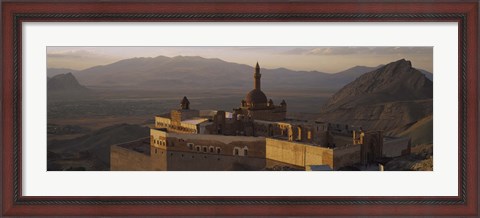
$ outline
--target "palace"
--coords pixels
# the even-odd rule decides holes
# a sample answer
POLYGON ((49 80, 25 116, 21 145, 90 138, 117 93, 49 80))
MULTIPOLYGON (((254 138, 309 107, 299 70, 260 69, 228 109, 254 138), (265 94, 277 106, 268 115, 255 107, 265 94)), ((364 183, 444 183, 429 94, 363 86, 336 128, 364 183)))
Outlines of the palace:
POLYGON ((240 103, 240 107, 235 109, 231 112, 208 110, 196 110, 190 108, 190 102, 186 96, 181 100, 179 109, 172 110, 169 116, 155 116, 154 126, 150 131, 150 138, 142 139, 132 142, 111 146, 110 170, 179 170, 192 171, 199 170, 206 171, 237 170, 337 170, 355 165, 366 165, 370 163, 380 163, 382 159, 400 156, 410 153, 410 138, 399 138, 393 139, 384 137, 382 131, 370 130, 365 132, 362 128, 344 124, 338 124, 307 120, 287 119, 287 104, 284 99, 279 105, 275 105, 272 99, 268 99, 261 89, 261 78, 260 67, 258 62, 255 67, 253 76, 254 80, 253 88, 240 103))

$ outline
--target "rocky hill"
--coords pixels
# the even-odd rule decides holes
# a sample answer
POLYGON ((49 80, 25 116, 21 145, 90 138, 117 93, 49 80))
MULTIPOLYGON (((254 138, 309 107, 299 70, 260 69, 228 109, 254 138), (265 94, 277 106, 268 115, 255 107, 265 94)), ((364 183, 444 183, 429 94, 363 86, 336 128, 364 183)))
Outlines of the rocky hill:
POLYGON ((52 77, 47 77, 47 101, 50 102, 65 101, 69 102, 82 100, 95 98, 95 92, 92 90, 80 84, 72 73, 68 73, 64 74, 59 74, 52 77))
POLYGON ((59 74, 52 77, 47 77, 47 88, 48 92, 84 92, 88 91, 88 89, 80 84, 72 73, 68 73, 64 74, 59 74))
POLYGON ((341 89, 330 98, 322 109, 320 119, 333 122, 348 123, 370 129, 374 129, 390 131, 414 123, 423 118, 431 114, 433 110, 433 83, 420 71, 412 67, 411 62, 403 59, 388 64, 368 73, 364 74, 341 89))
POLYGON ((75 73, 78 71, 76 70, 65 68, 48 68, 47 71, 47 77, 51 77, 50 78, 55 76, 58 75, 62 74, 75 73))

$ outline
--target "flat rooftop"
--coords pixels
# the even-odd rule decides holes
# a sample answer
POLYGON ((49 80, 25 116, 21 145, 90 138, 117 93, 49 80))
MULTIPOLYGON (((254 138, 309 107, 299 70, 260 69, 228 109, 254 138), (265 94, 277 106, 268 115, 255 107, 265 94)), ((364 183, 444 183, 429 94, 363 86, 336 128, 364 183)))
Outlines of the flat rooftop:
POLYGON ((207 121, 210 119, 204 118, 194 118, 190 119, 181 121, 183 123, 191 124, 196 125, 207 121))

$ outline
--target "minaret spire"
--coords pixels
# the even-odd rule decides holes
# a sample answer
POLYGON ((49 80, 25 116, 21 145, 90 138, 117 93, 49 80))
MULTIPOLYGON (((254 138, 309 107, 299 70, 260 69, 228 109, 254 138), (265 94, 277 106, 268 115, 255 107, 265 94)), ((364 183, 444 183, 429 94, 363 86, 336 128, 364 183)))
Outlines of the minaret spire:
POLYGON ((261 88, 261 81, 260 83, 261 76, 260 71, 260 67, 258 63, 258 60, 255 67, 254 78, 254 88, 260 90, 261 88))
POLYGON ((186 96, 184 96, 180 104, 182 110, 188 110, 190 109, 189 106, 190 103, 186 96))

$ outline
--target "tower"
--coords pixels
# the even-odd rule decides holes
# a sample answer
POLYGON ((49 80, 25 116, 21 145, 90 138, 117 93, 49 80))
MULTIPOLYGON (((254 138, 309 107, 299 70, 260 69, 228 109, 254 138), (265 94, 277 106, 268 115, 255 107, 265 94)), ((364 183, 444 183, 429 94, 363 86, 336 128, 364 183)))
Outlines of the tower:
POLYGON ((267 104, 268 107, 270 108, 274 108, 274 104, 272 99, 270 99, 267 104))
MULTIPOLYGON (((254 71, 254 89, 251 90, 244 99, 245 101, 244 107, 246 107, 250 109, 257 109, 255 110, 262 109, 266 109, 267 107, 268 101, 266 96, 261 90, 261 79, 260 68, 258 63, 257 61, 254 71)), ((243 101, 242 104, 243 106, 243 101)))
POLYGON ((254 89, 256 89, 260 90, 261 88, 261 79, 260 68, 258 62, 256 64, 254 75, 254 89))
POLYGON ((285 101, 286 100, 282 100, 281 104, 280 104, 283 110, 286 111, 287 109, 287 105, 285 101))
POLYGON ((182 110, 188 110, 190 109, 189 106, 190 103, 186 96, 184 96, 184 98, 182 100, 180 105, 182 110))

